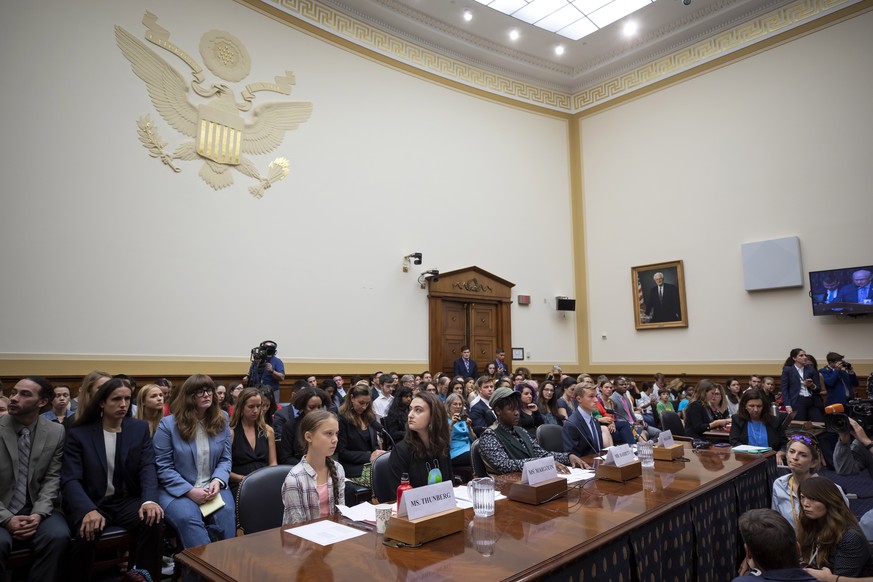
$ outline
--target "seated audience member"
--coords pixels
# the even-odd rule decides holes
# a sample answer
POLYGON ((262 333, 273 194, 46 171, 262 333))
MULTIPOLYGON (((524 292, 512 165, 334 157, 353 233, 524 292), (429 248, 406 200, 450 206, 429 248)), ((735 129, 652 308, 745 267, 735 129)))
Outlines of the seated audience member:
MULTIPOLYGON (((674 404, 678 404, 685 397, 686 391, 686 384, 678 378, 675 378, 667 384, 667 390, 670 394, 670 399, 674 404)), ((678 412, 678 405, 677 410, 678 412)))
POLYGON ((422 381, 417 384, 412 390, 412 395, 414 396, 423 391, 432 393, 436 395, 442 399, 442 395, 439 390, 437 384, 432 381, 428 382, 422 381))
POLYGON ((606 379, 602 381, 599 387, 600 393, 597 397, 597 411, 593 414, 600 424, 606 426, 614 443, 633 445, 637 440, 637 435, 633 426, 625 420, 616 418, 614 411, 614 402, 611 398, 613 391, 613 383, 606 379))
POLYGON ((658 400, 656 404, 656 410, 659 416, 666 411, 675 412, 674 408, 673 403, 670 399, 670 392, 667 390, 662 390, 658 395, 658 400))
POLYGON ((159 501, 164 510, 166 520, 177 530, 184 548, 207 544, 214 539, 235 538, 235 508, 233 496, 227 488, 231 466, 231 439, 228 419, 219 408, 214 396, 214 383, 209 376, 197 374, 190 377, 183 383, 171 405, 172 415, 162 419, 154 436, 154 445, 159 483, 159 501), (224 505, 204 518, 199 507, 215 499, 220 496, 224 505))
POLYGON ((272 426, 278 442, 283 439, 286 424, 291 423, 299 411, 294 404, 302 390, 312 390, 312 388, 306 380, 298 380, 292 386, 292 392, 290 402, 292 406, 285 406, 277 410, 273 416, 272 426))
POLYGON ((163 392, 160 386, 153 384, 147 384, 140 389, 136 396, 137 404, 136 418, 147 422, 149 426, 149 431, 150 437, 154 435, 161 420, 164 416, 164 407, 163 392))
POLYGON ((234 497, 241 481, 250 473, 266 466, 275 466, 277 462, 276 447, 273 429, 264 421, 265 403, 266 397, 256 388, 246 388, 240 395, 233 415, 230 419, 231 437, 231 471, 229 475, 229 486, 234 497))
POLYGON ((378 396, 372 402, 372 408, 377 420, 380 420, 386 415, 393 398, 393 394, 398 383, 391 376, 383 375, 382 378, 378 396))
MULTIPOLYGON (((465 408, 465 412, 469 410, 470 404, 470 396, 474 399, 478 397, 478 393, 471 395, 466 392, 465 383, 463 379, 455 379, 453 380, 449 380, 449 385, 447 397, 452 393, 457 394, 462 398, 465 408)), ((449 377, 443 376, 444 379, 449 377)))
POLYGON ((873 442, 863 429, 854 418, 848 417, 850 428, 849 432, 840 432, 837 444, 834 453, 834 466, 839 475, 851 475, 866 469, 873 479, 873 453, 871 453, 873 442))
MULTIPOLYGON (((340 409, 338 441, 336 455, 343 467, 346 478, 367 487, 371 486, 370 472, 371 464, 377 457, 386 452, 380 434, 383 429, 372 409, 372 403, 369 386, 357 383, 349 392, 340 409)), ((392 384, 391 377, 383 374, 382 383, 392 384)))
POLYGON ((835 352, 829 352, 826 357, 827 361, 827 365, 819 370, 827 393, 827 405, 840 404, 845 404, 850 400, 854 398, 854 387, 859 385, 857 375, 853 369, 845 367, 843 356, 835 352))
POLYGON ((776 457, 781 464, 784 459, 782 449, 787 442, 785 431, 781 429, 781 422, 779 418, 773 416, 770 409, 764 406, 764 397, 762 391, 758 389, 749 389, 743 393, 739 403, 738 412, 732 416, 729 441, 732 446, 745 445, 768 447, 778 452, 776 457))
POLYGON ((725 383, 727 412, 729 416, 735 415, 739 409, 739 406, 742 389, 739 380, 735 378, 728 378, 725 383))
POLYGON ((74 414, 69 408, 71 399, 69 386, 63 385, 58 385, 53 387, 53 397, 50 404, 51 408, 47 412, 42 413, 42 417, 52 422, 62 424, 66 418, 74 414))
POLYGON ((438 395, 427 392, 420 392, 410 403, 407 430, 404 439, 396 443, 389 459, 392 479, 391 487, 393 491, 399 486, 403 473, 407 474, 412 488, 454 480, 450 452, 450 430, 444 405, 438 395))
POLYGON ((536 393, 536 389, 531 383, 526 381, 517 386, 516 390, 520 393, 521 397, 519 409, 519 421, 518 426, 526 430, 532 439, 536 439, 536 429, 544 423, 542 416, 538 409, 536 402, 537 397, 536 393))
POLYGON ((79 411, 87 406, 88 401, 106 381, 112 378, 108 373, 95 370, 85 376, 76 398, 73 402, 76 402, 75 414, 64 419, 63 423, 65 428, 71 428, 80 412, 79 411))
POLYGON ((473 436, 472 423, 467 415, 462 397, 458 394, 453 393, 448 395, 445 405, 451 430, 450 445, 450 454, 453 467, 471 467, 470 453, 473 436))
POLYGON ((587 455, 596 455, 612 444, 608 431, 604 434, 602 426, 597 420, 594 415, 597 410, 597 396, 595 386, 586 381, 577 385, 576 392, 577 407, 575 411, 564 424, 562 430, 563 447, 565 452, 572 453, 580 457, 587 455))
MULTIPOLYGON (((321 383, 321 388, 327 395, 330 402, 329 411, 337 414, 343 399, 344 394, 339 394, 339 387, 337 383, 334 379, 328 379, 321 383)), ((342 382, 342 376, 334 376, 339 378, 340 382, 342 382)))
POLYGON ((644 421, 637 419, 633 411, 633 403, 629 397, 627 380, 623 377, 619 377, 614 380, 613 385, 615 390, 610 397, 614 404, 613 411, 616 421, 620 420, 624 420, 634 427, 635 431, 641 439, 646 440, 650 438, 656 438, 661 431, 655 427, 650 426, 644 421))
POLYGON ((564 419, 561 416, 557 405, 558 399, 556 393, 554 382, 547 380, 540 384, 539 396, 537 401, 538 407, 543 419, 543 424, 561 425, 564 419))
POLYGON ((490 404, 496 414, 497 420, 496 426, 485 430, 479 440, 479 449, 483 460, 490 473, 501 474, 520 471, 526 461, 553 455, 560 473, 568 473, 567 465, 585 468, 589 468, 575 453, 554 453, 543 450, 536 440, 531 439, 527 432, 517 427, 519 415, 518 408, 520 401, 520 393, 509 388, 500 388, 491 395, 490 404))
POLYGON ((8 414, 9 399, 5 396, 0 396, 0 417, 4 416, 8 414))
POLYGON ((801 559, 812 568, 828 567, 835 575, 856 576, 867 575, 872 572, 868 567, 871 557, 870 546, 864 535, 856 518, 849 508, 840 489, 831 481, 821 477, 804 480, 800 485, 799 490, 802 513, 799 521, 798 538, 801 548, 801 559))
POLYGON ((227 414, 230 419, 230 403, 227 397, 227 388, 225 384, 216 384, 216 398, 218 402, 219 408, 227 414))
POLYGON ((479 399, 476 403, 471 406, 469 414, 475 434, 480 435, 497 420, 489 404, 490 399, 494 392, 494 382, 488 375, 477 378, 476 382, 479 399))
POLYGON ((292 406, 284 407, 281 412, 287 410, 296 410, 296 416, 291 417, 290 421, 283 423, 283 435, 277 446, 278 463, 288 465, 296 465, 302 457, 304 450, 304 445, 298 430, 303 417, 308 414, 317 410, 328 409, 330 400, 326 392, 320 389, 311 387, 307 382, 304 386, 295 392, 292 406))
MULTIPOLYGON (((163 394, 164 406, 164 416, 170 416, 170 404, 172 399, 179 395, 179 386, 174 386, 172 382, 166 378, 160 378, 154 382, 156 385, 160 386, 163 394)), ((236 394, 242 389, 242 383, 237 381, 230 384, 229 387, 233 395, 234 391, 233 386, 237 385, 236 394)))
POLYGON ((655 418, 653 411, 656 401, 652 393, 652 383, 646 382, 642 384, 640 394, 635 400, 634 412, 638 415, 642 415, 642 420, 647 424, 652 426, 655 422, 655 418))
POLYGON ((723 428, 730 422, 725 401, 722 397, 721 387, 706 378, 698 382, 688 405, 685 410, 685 435, 695 438, 705 438, 702 433, 717 428, 723 428))
POLYGON ((559 422, 564 423, 574 413, 576 406, 576 395, 577 383, 573 378, 568 378, 560 383, 561 389, 561 394, 557 402, 559 417, 559 422))
POLYGON ((773 404, 777 404, 777 410, 781 404, 781 394, 776 390, 775 383, 775 379, 772 377, 766 376, 762 378, 762 389, 765 396, 765 403, 768 407, 772 407, 773 404))
POLYGON ((466 379, 460 378, 464 383, 464 389, 468 396, 468 401, 471 407, 474 403, 474 399, 479 397, 477 379, 471 378, 466 379))
MULTIPOLYGON (((790 473, 777 478, 773 483, 771 508, 778 512, 797 529, 802 511, 799 493, 799 485, 810 478, 815 478, 818 471, 825 463, 818 442, 814 436, 807 433, 797 432, 788 436, 788 445, 785 456, 790 473)), ((848 498, 844 501, 848 506, 848 498)))
MULTIPOLYGON (((228 393, 227 400, 229 404, 228 409, 229 414, 233 413, 234 404, 245 386, 241 381, 232 381, 227 385, 228 393)), ((165 395, 165 405, 168 404, 166 393, 165 395)), ((166 411, 165 409, 165 414, 170 414, 166 411)))
MULTIPOLYGON (((401 386, 395 392, 394 397, 385 417, 382 421, 382 425, 388 433, 395 444, 403 440, 405 436, 407 428, 407 421, 409 413, 409 406, 413 397, 413 390, 405 386, 401 386)), ((433 387, 433 383, 423 383, 425 384, 433 387)))
POLYGON ((61 474, 64 507, 70 531, 74 533, 69 579, 88 581, 95 556, 95 545, 107 526, 120 526, 131 532, 137 541, 133 559, 137 567, 148 571, 154 580, 161 579, 161 548, 163 509, 158 503, 158 484, 153 445, 148 423, 127 416, 132 394, 129 380, 115 377, 104 384, 90 400, 67 435, 61 474))
POLYGON ((762 389, 763 387, 762 377, 757 374, 751 374, 750 376, 749 385, 747 389, 762 389))
POLYGON ((816 580, 800 568, 800 550, 794 530, 791 526, 779 513, 769 509, 751 509, 740 516, 738 525, 744 543, 745 557, 743 570, 753 568, 760 572, 760 576, 750 573, 734 578, 732 582, 787 581, 811 581, 816 580))
POLYGON ((62 427, 41 417, 39 411, 52 400, 52 384, 43 377, 29 377, 21 380, 12 388, 8 414, 0 417, 0 440, 7 444, 0 447, 0 544, 0 580, 5 580, 11 550, 29 547, 34 552, 27 578, 30 582, 54 581, 58 578, 70 535, 68 526, 60 509, 60 478, 65 432, 62 427))
POLYGON ((343 466, 332 458, 337 448, 339 431, 337 417, 332 413, 323 409, 317 409, 303 416, 300 420, 299 429, 304 452, 301 461, 290 470, 283 484, 282 495, 284 507, 283 523, 292 524, 329 516, 337 512, 337 505, 344 505, 344 481, 345 477, 343 466))

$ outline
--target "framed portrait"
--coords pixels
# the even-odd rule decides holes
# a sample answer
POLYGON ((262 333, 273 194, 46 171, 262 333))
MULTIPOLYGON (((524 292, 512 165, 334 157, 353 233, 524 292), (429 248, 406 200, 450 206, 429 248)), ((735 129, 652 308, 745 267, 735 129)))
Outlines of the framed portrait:
POLYGON ((687 327, 688 321, 683 264, 682 260, 640 266, 631 268, 633 301, 636 330, 687 327))
POLYGON ((525 351, 523 347, 512 347, 512 360, 517 361, 523 361, 525 358, 525 351))

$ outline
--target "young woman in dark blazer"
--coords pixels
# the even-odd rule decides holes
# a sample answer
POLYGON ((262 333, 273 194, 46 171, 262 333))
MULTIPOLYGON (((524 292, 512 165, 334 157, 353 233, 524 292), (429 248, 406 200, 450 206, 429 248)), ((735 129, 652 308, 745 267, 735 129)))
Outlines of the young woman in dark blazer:
POLYGON ((732 420, 729 441, 732 446, 744 445, 765 446, 777 451, 779 461, 783 460, 782 448, 787 444, 787 438, 784 430, 780 427, 781 423, 779 418, 773 416, 769 407, 765 402, 763 392, 758 389, 748 389, 740 398, 738 412, 732 416, 732 420))
POLYGON ((377 421, 372 406, 370 387, 365 384, 357 384, 349 391, 340 409, 339 424, 339 440, 336 451, 337 456, 344 469, 346 477, 353 481, 357 478, 361 478, 364 466, 373 462, 377 457, 386 452, 380 444, 380 433, 383 429, 377 421))

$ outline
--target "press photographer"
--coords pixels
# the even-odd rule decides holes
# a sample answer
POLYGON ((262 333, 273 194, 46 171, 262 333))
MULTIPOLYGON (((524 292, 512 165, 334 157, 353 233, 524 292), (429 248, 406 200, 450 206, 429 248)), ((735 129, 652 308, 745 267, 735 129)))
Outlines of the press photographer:
POLYGON ((873 401, 865 400, 852 400, 845 405, 839 404, 831 405, 826 408, 826 425, 828 430, 837 433, 839 438, 834 453, 834 463, 837 473, 843 475, 854 474, 866 468, 873 478, 873 442, 866 432, 873 426, 873 401))
POLYGON ((251 363, 248 375, 243 378, 243 382, 248 386, 257 387, 263 385, 269 385, 273 391, 273 401, 279 403, 279 384, 285 377, 285 370, 283 362, 276 356, 277 350, 277 345, 274 341, 266 340, 251 350, 251 363))
POLYGON ((851 363, 845 361, 844 356, 834 352, 829 352, 826 357, 827 361, 827 366, 819 370, 825 385, 827 392, 827 401, 829 405, 838 404, 845 404, 854 398, 854 387, 858 385, 858 379, 852 367, 851 363))

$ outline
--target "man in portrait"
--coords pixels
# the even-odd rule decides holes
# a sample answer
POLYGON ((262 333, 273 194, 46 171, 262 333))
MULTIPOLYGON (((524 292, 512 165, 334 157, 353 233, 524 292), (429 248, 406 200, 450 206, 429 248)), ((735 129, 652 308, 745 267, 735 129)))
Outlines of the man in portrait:
POLYGON ((679 290, 677 286, 665 282, 663 273, 659 271, 653 274, 654 285, 649 291, 646 304, 647 308, 646 314, 650 317, 649 322, 654 323, 681 321, 681 312, 679 290))

